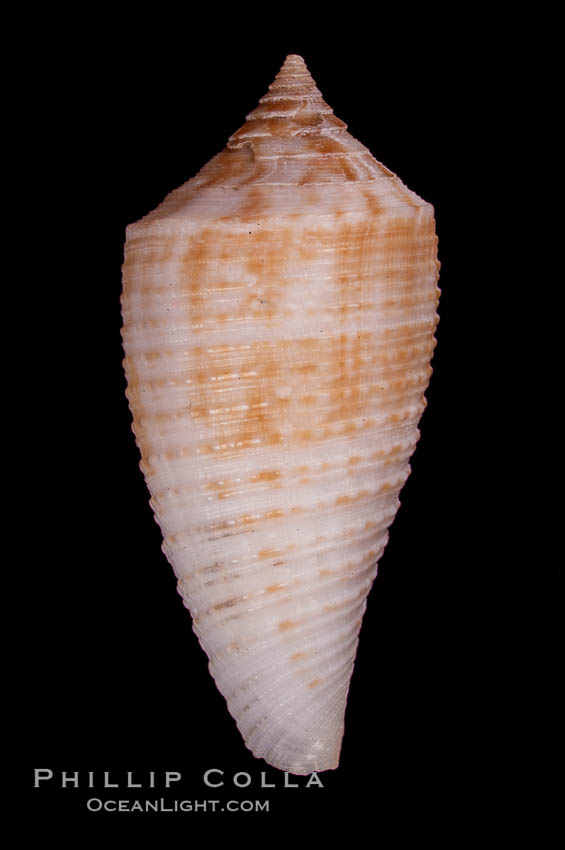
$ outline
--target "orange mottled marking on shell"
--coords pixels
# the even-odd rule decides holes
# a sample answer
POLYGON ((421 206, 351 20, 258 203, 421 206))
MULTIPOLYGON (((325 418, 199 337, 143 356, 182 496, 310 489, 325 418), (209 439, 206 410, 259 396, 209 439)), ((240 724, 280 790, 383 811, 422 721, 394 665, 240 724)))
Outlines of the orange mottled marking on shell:
POLYGON ((214 481, 208 482, 203 485, 207 490, 213 490, 218 491, 222 490, 227 486, 232 486, 233 482, 230 480, 225 480, 221 481, 214 481))
POLYGON ((273 548, 267 548, 260 550, 258 554, 259 558, 264 559, 271 558, 279 554, 281 550, 275 547, 273 548))
POLYGON ((293 628, 297 625, 297 622, 293 620, 287 619, 285 619, 279 623, 279 630, 282 631, 287 631, 293 628))
POLYGON ((264 514, 246 514, 227 521, 212 522, 206 525, 206 530, 210 532, 214 532, 231 529, 236 526, 241 525, 249 525, 254 524, 264 519, 277 519, 285 516, 285 512, 280 509, 274 509, 265 512, 264 514))
POLYGON ((261 518, 260 515, 250 515, 246 514, 241 517, 239 517, 237 521, 242 523, 245 524, 251 524, 255 522, 261 518))
POLYGON ((244 600, 244 597, 234 597, 214 606, 213 610, 217 611, 221 611, 234 606, 238 604, 244 600))
MULTIPOLYGON (((375 427, 374 406, 386 411, 389 402, 419 383, 424 392, 427 377, 420 371, 415 378, 411 371, 415 357, 422 358, 422 331, 430 332, 429 322, 413 322, 395 327, 353 332, 344 325, 336 334, 323 327, 319 334, 300 338, 256 339, 244 345, 204 344, 195 338, 203 331, 236 322, 265 325, 282 320, 288 313, 284 295, 288 287, 288 252, 308 261, 332 253, 336 274, 328 286, 333 305, 342 310, 343 322, 355 306, 373 301, 372 280, 365 273, 365 248, 378 244, 384 253, 383 268, 390 264, 392 279, 398 251, 417 254, 419 241, 434 238, 433 221, 422 226, 417 240, 412 217, 387 220, 384 232, 377 209, 367 221, 350 221, 336 213, 334 226, 316 231, 306 224, 298 240, 295 228, 278 222, 276 228, 260 217, 231 231, 213 222, 191 237, 179 260, 179 274, 173 286, 179 304, 186 304, 186 320, 197 344, 190 347, 184 373, 179 373, 173 382, 185 396, 180 406, 197 424, 201 439, 195 446, 183 446, 166 459, 174 464, 176 457, 196 453, 221 459, 235 457, 250 450, 272 446, 307 446, 342 435, 348 436, 375 427), (221 263, 229 267, 232 257, 241 258, 241 279, 228 279, 221 271, 221 263), (371 379, 371 370, 379 365, 378 379, 371 379), (390 340, 387 349, 381 343, 383 334, 390 340), (229 310, 223 306, 229 297, 229 310)), ((146 476, 156 471, 150 427, 143 423, 149 409, 152 423, 167 420, 167 412, 157 412, 148 404, 153 388, 139 377, 138 360, 126 358, 129 402, 134 414, 134 427, 146 476)), ((415 262, 403 269, 402 296, 383 300, 382 311, 416 305, 423 299, 417 270, 422 264, 415 262)), ((152 263, 169 261, 174 251, 169 238, 151 244, 152 263)), ((280 470, 263 470, 250 476, 250 482, 276 484, 280 470)), ((202 487, 217 490, 217 499, 228 499, 234 494, 230 481, 220 487, 206 482, 202 487)), ((412 413, 396 413, 393 408, 386 414, 386 424, 399 424, 412 413)), ((135 277, 140 268, 128 253, 127 274, 135 277)), ((157 356, 152 350, 143 356, 148 363, 157 356)))
POLYGON ((341 495, 336 498, 335 503, 336 506, 351 504, 354 500, 352 496, 346 495, 341 495))
POLYGON ((268 519, 276 519, 282 517, 286 516, 285 515, 284 511, 280 509, 275 509, 266 512, 264 516, 268 519))
POLYGON ((269 482, 274 481, 280 478, 281 474, 281 470, 264 470, 250 477, 250 482, 269 482))

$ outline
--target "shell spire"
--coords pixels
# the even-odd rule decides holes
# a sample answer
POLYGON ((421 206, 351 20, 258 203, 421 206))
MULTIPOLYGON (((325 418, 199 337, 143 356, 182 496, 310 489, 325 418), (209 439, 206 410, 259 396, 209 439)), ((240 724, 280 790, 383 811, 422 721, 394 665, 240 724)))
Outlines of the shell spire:
POLYGON ((255 217, 259 214, 304 213, 318 210, 320 198, 315 189, 321 186, 327 200, 350 210, 402 205, 421 206, 425 203, 373 156, 370 151, 347 131, 347 125, 336 116, 323 98, 301 57, 290 54, 267 91, 241 128, 231 136, 225 148, 208 162, 197 175, 169 195, 159 207, 130 228, 136 229, 160 220, 164 226, 178 227, 188 215, 191 219, 226 214, 255 217))
POLYGON ((298 775, 338 767, 347 695, 366 603, 410 467, 430 372, 436 322, 438 263, 433 208, 412 192, 351 135, 323 99, 300 56, 289 55, 265 96, 221 152, 142 220, 128 227, 123 270, 123 335, 128 398, 153 510, 164 535, 163 549, 177 576, 179 592, 192 615, 194 631, 208 656, 210 670, 249 749, 275 767, 298 775))
POLYGON ((249 140, 258 140, 262 138, 303 136, 309 134, 322 135, 329 132, 334 133, 336 129, 345 130, 347 125, 334 116, 332 109, 324 100, 301 56, 290 54, 287 58, 269 88, 268 93, 261 98, 257 107, 247 115, 246 124, 229 139, 228 147, 235 148, 249 140))

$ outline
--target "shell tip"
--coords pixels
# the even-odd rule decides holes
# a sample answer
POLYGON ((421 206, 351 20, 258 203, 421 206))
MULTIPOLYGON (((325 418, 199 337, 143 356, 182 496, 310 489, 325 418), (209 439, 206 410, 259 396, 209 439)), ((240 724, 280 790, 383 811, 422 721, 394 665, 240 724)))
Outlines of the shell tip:
POLYGON ((308 68, 304 59, 301 55, 292 53, 287 55, 280 69, 279 74, 309 74, 308 68))
POLYGON ((298 54, 288 54, 283 64, 283 68, 287 64, 297 65, 298 64, 304 66, 306 65, 304 58, 298 54))
POLYGON ((309 70, 303 57, 298 54, 291 53, 287 55, 273 82, 269 88, 269 92, 277 97, 281 96, 293 99, 297 96, 297 91, 302 96, 306 95, 321 101, 322 97, 309 70))

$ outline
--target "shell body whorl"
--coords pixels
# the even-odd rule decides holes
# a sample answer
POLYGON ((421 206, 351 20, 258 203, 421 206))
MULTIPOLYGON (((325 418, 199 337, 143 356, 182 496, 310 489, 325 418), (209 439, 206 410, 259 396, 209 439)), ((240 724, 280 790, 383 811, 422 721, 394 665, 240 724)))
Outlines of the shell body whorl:
POLYGON ((210 660, 210 670, 251 752, 284 771, 304 774, 338 766, 346 699, 365 605, 409 469, 429 379, 436 321, 438 264, 433 208, 417 197, 352 138, 321 97, 300 57, 290 56, 258 106, 220 154, 144 219, 128 227, 123 274, 124 362, 134 429, 153 506, 184 602, 191 611, 195 631, 210 660))

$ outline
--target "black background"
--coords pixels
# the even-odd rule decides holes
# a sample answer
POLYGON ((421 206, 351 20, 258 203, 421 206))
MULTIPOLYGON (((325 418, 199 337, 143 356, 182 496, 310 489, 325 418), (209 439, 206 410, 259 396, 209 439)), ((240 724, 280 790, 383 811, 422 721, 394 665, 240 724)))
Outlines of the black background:
MULTIPOLYGON (((485 814, 500 812, 513 768, 522 760, 524 742, 517 752, 516 670, 528 662, 527 639, 536 604, 521 618, 515 602, 516 560, 509 557, 502 505, 493 494, 507 457, 498 430, 505 389, 492 377, 507 356, 502 342, 493 356, 491 330, 497 311, 496 203, 492 174, 508 155, 503 128, 515 119, 516 77, 509 81, 497 31, 447 20, 443 34, 422 20, 394 24, 379 17, 364 34, 362 22, 306 33, 300 24, 225 22, 219 10, 217 27, 180 19, 137 27, 87 20, 71 23, 73 37, 42 41, 39 21, 33 46, 22 44, 22 61, 31 73, 15 92, 27 178, 22 216, 32 235, 23 250, 23 278, 35 280, 28 300, 23 287, 16 298, 32 310, 32 324, 19 329, 22 345, 32 350, 20 384, 30 413, 16 423, 27 448, 22 502, 28 505, 18 536, 22 610, 18 623, 17 744, 23 771, 21 798, 35 828, 81 835, 96 824, 136 831, 158 821, 160 829, 188 831, 196 818, 214 830, 230 829, 236 823, 307 817, 315 824, 337 817, 349 822, 393 823, 398 836, 407 828, 467 831, 485 814), (441 265, 438 340, 419 443, 369 602, 349 697, 340 769, 323 774, 324 789, 282 789, 282 774, 249 754, 214 684, 175 585, 148 502, 124 393, 119 304, 125 226, 148 212, 218 152, 266 90, 288 53, 301 53, 325 98, 353 135, 436 210, 441 265), (93 815, 84 808, 88 796, 128 798, 132 792, 60 790, 61 770, 102 773, 182 771, 183 781, 169 797, 192 799, 270 799, 270 814, 93 815), (202 773, 211 767, 225 770, 226 789, 213 792, 203 786, 202 773), (52 768, 57 779, 37 791, 31 788, 33 768, 52 768), (240 770, 252 775, 250 789, 234 789, 230 778, 240 770), (278 789, 260 790, 261 770, 278 789)), ((527 77, 528 57, 517 68, 527 77)), ((62 22, 48 20, 50 35, 62 22)))

